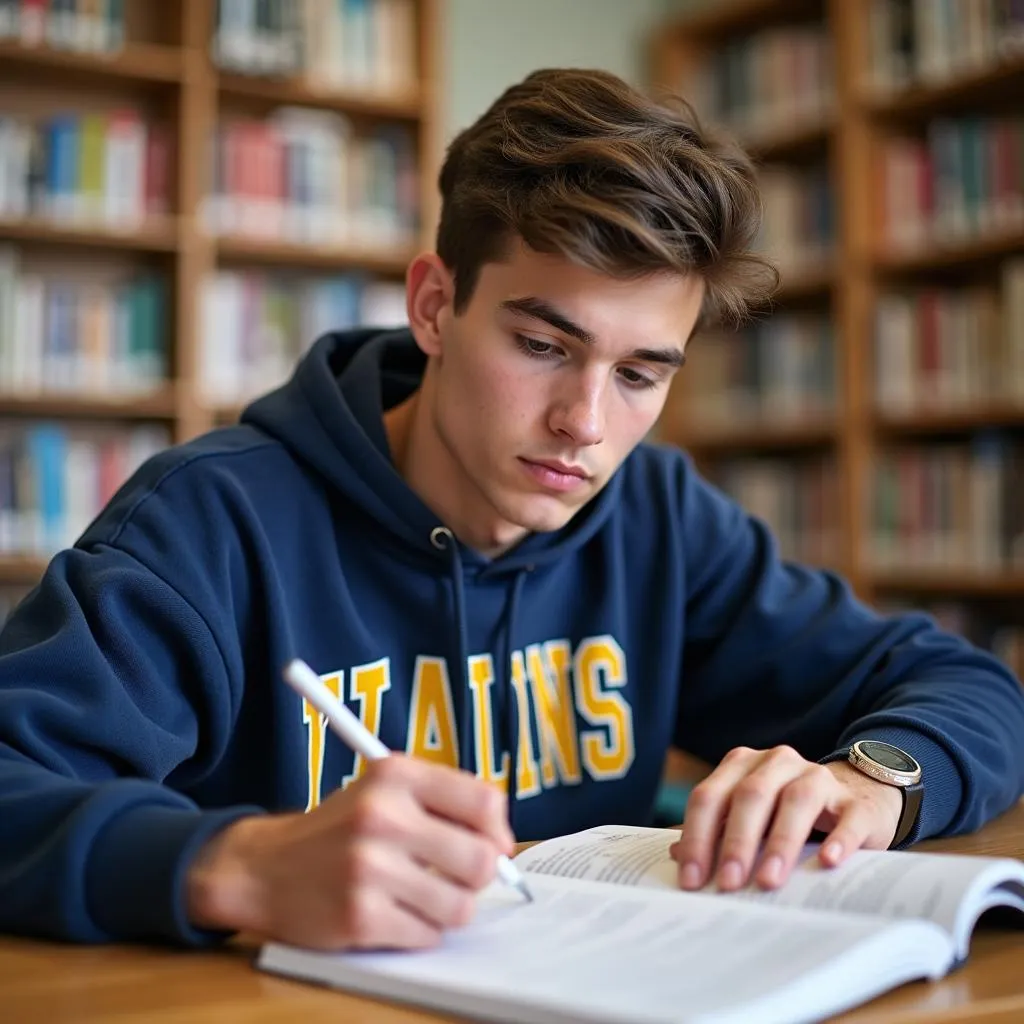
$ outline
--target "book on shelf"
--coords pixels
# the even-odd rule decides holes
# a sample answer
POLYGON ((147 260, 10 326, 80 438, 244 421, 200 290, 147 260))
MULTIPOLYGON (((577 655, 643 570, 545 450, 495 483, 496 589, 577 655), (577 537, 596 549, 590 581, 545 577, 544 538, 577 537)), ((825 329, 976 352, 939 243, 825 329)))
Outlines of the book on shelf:
POLYGON ((818 22, 759 30, 728 40, 679 85, 681 94, 691 99, 702 118, 722 124, 746 144, 754 145, 804 125, 824 124, 834 107, 832 43, 824 27, 818 22))
POLYGON ((804 166, 769 164, 759 168, 758 177, 764 214, 757 243, 758 249, 769 254, 778 265, 784 282, 797 281, 809 269, 818 269, 831 262, 836 248, 836 216, 833 189, 827 163, 818 161, 804 166))
POLYGON ((201 289, 201 309, 199 390, 205 402, 213 406, 239 403, 282 384, 308 346, 325 332, 361 326, 394 327, 406 323, 405 288, 400 282, 379 281, 356 273, 323 277, 256 271, 220 271, 206 278, 201 289))
POLYGON ((110 54, 123 48, 125 36, 124 0, 0 0, 0 40, 13 40, 23 45, 32 47, 45 45, 57 49, 110 54))
POLYGON ((281 107, 265 119, 227 117, 219 124, 212 142, 210 185, 203 203, 202 220, 211 234, 327 246, 353 246, 390 249, 411 244, 418 230, 418 176, 413 138, 408 128, 400 125, 378 125, 364 133, 355 133, 348 118, 339 113, 298 107, 281 107))
POLYGON ((898 445, 885 448, 877 455, 874 480, 873 563, 881 569, 960 571, 970 573, 991 573, 1024 568, 1024 447, 997 431, 982 431, 961 444, 898 445))
POLYGON ((838 869, 822 868, 814 845, 806 848, 788 883, 774 892, 749 888, 733 893, 679 891, 669 845, 679 836, 676 830, 605 826, 535 845, 515 857, 535 898, 530 904, 496 884, 484 892, 471 925, 445 934, 438 948, 414 952, 317 953, 274 942, 263 945, 256 964, 264 970, 361 994, 491 1021, 584 1022, 694 1022, 775 1024, 823 1019, 915 979, 942 977, 967 959, 972 932, 981 913, 997 907, 1015 915, 1024 910, 1024 865, 1012 859, 913 852, 857 851, 838 869))
POLYGON ((219 68, 247 74, 296 76, 306 79, 313 88, 329 91, 349 90, 398 95, 412 91, 418 78, 416 8, 413 0, 217 0, 212 55, 219 68))
POLYGON ((834 510, 838 507, 839 483, 835 459, 831 456, 804 456, 796 459, 772 457, 746 458, 726 458, 707 472, 710 480, 737 501, 747 513, 764 522, 770 529, 784 559, 810 565, 825 566, 836 564, 838 556, 838 524, 834 510))
POLYGON ((91 276, 89 267, 81 268, 77 274, 23 270, 17 247, 0 245, 0 394, 24 397, 45 394, 82 395, 125 398, 152 391, 167 381, 168 349, 167 324, 170 309, 164 277, 147 271, 132 272, 113 279, 91 276))
POLYGON ((797 425, 827 416, 835 411, 837 338, 833 319, 824 312, 777 313, 768 319, 755 320, 737 330, 703 330, 690 346, 684 400, 686 415, 698 426, 712 430, 762 423, 797 425))
POLYGON ((947 410, 1019 403, 1024 415, 1024 259, 1014 258, 1004 261, 996 279, 980 284, 888 290, 879 297, 875 311, 874 354, 876 403, 880 411, 891 415, 908 414, 925 408, 947 410))
POLYGON ((98 225, 115 229, 139 229, 149 217, 162 217, 169 209, 169 180, 173 158, 171 132, 165 124, 147 123, 137 111, 126 109, 103 113, 87 112, 55 114, 38 118, 15 114, 0 115, 0 218, 42 217, 83 226, 98 225))
POLYGON ((1024 118, 1019 115, 973 116, 933 118, 927 125, 922 136, 895 136, 885 140, 880 153, 878 192, 882 198, 882 227, 884 242, 894 250, 915 250, 932 243, 951 245, 992 234, 1009 235, 1024 229, 1024 118))
POLYGON ((44 422, 25 426, 8 421, 0 425, 0 554, 48 556, 73 543, 131 473, 146 459, 170 444, 166 429, 149 425, 131 428, 100 426, 67 426, 44 422))
POLYGON ((886 94, 917 84, 935 84, 972 72, 995 66, 1002 60, 1024 53, 1024 11, 1014 2, 937 2, 933 0, 871 0, 868 22, 871 71, 868 84, 877 92, 886 94))

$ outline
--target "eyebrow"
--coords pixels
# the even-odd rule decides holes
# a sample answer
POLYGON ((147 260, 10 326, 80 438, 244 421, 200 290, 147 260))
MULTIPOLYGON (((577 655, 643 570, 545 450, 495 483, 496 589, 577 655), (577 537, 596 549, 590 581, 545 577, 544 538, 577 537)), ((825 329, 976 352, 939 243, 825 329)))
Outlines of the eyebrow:
MULTIPOLYGON (((499 308, 540 320, 562 333, 574 338, 585 345, 592 345, 597 341, 594 334, 571 319, 546 300, 532 295, 521 298, 503 300, 499 308)), ((686 357, 683 351, 675 347, 666 348, 637 348, 628 357, 647 362, 658 363, 677 368, 685 365, 686 357)))

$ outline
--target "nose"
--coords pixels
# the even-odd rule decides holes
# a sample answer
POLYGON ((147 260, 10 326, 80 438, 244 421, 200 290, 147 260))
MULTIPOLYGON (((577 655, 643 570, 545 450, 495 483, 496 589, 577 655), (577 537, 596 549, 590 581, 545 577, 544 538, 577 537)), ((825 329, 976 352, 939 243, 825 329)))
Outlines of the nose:
POLYGON ((550 418, 550 426, 553 431, 570 440, 576 446, 594 446, 603 440, 605 429, 605 390, 598 381, 581 381, 574 385, 568 385, 553 407, 550 418))

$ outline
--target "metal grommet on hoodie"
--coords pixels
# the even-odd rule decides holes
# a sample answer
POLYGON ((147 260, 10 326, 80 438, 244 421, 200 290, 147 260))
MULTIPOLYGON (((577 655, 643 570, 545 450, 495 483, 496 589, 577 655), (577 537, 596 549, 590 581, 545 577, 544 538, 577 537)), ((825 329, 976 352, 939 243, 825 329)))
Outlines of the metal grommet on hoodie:
POLYGON ((447 527, 439 526, 432 529, 430 535, 430 543, 437 549, 442 551, 447 549, 449 541, 454 538, 451 532, 447 527))

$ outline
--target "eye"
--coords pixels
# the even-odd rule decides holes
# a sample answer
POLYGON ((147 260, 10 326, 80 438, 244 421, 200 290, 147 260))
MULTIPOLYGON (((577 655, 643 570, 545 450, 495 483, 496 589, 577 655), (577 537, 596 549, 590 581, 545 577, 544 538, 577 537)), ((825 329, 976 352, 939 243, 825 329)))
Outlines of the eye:
POLYGON ((561 353, 558 347, 550 343, 517 333, 514 337, 518 347, 528 355, 534 358, 543 359, 555 358, 561 353))
POLYGON ((630 367, 622 367, 620 370, 620 375, 630 387, 641 389, 654 387, 659 383, 658 379, 649 377, 630 367))

